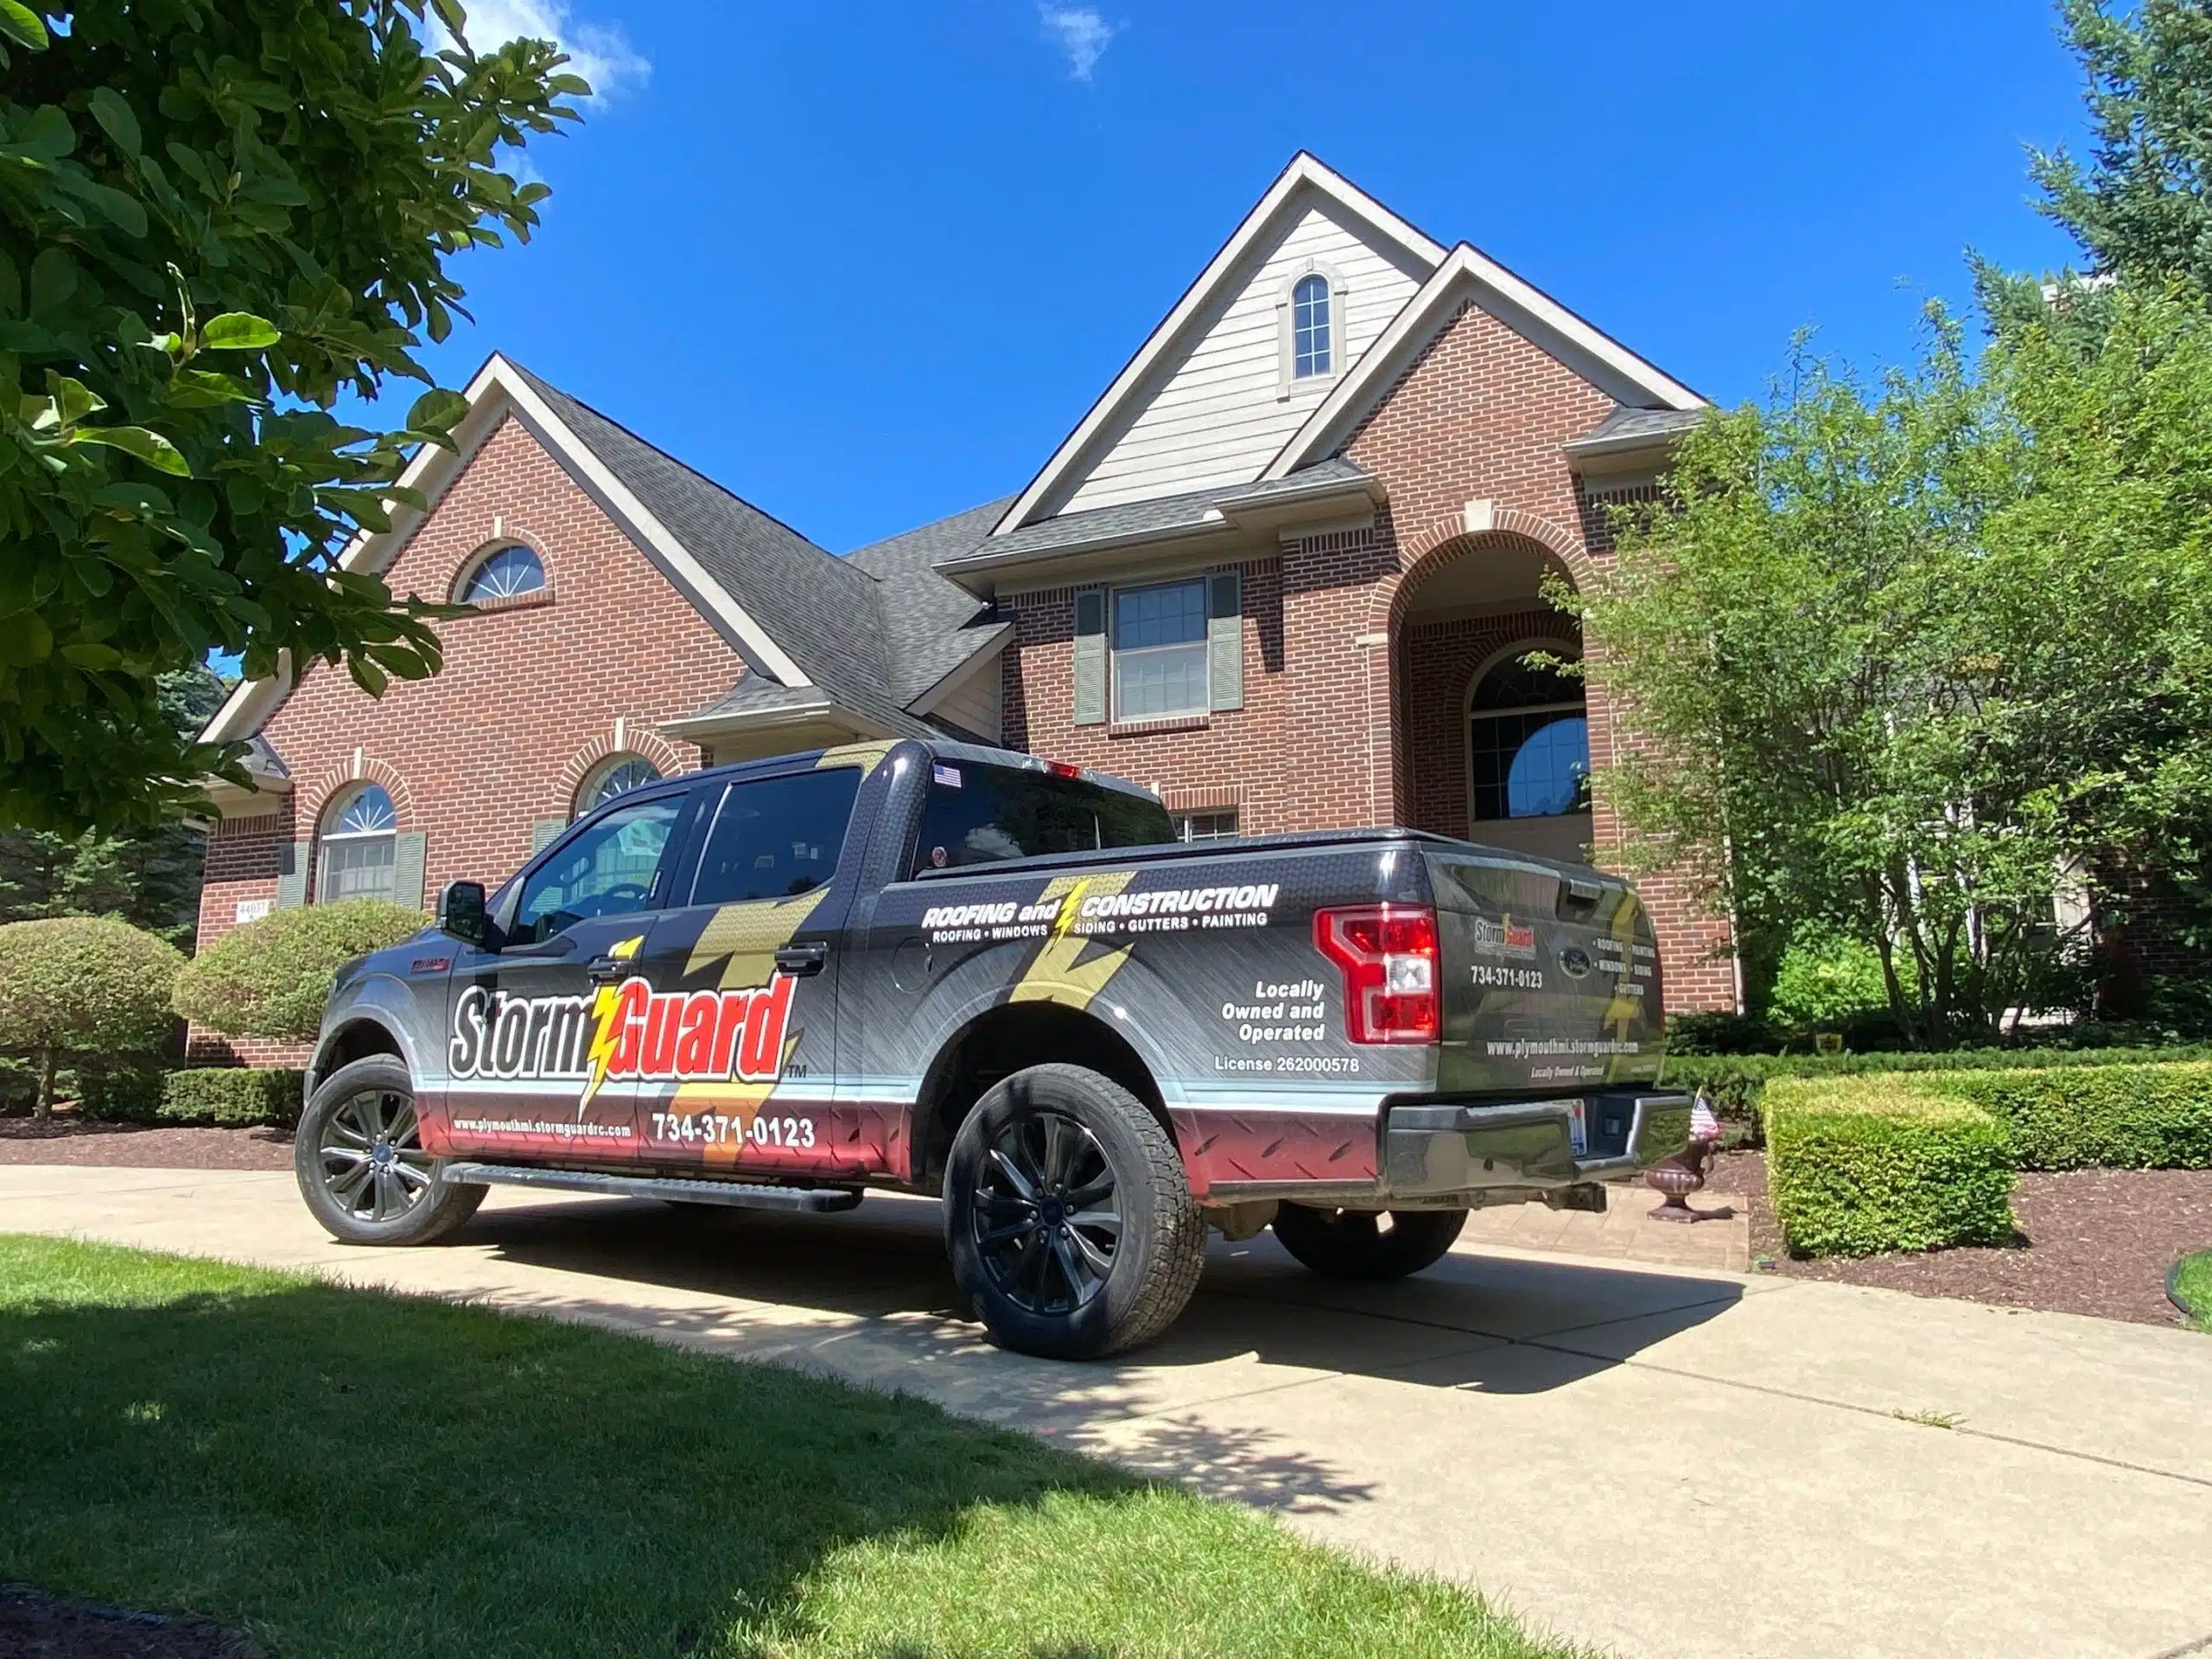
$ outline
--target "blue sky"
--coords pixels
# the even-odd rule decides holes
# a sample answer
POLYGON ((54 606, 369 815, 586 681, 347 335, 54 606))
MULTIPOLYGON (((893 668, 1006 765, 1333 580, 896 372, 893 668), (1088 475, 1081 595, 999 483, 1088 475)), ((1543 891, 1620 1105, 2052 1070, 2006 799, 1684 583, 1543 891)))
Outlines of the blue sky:
POLYGON ((1930 296, 1961 297, 1967 246, 2014 266, 2056 266, 2071 246, 2030 207, 2022 146, 2080 139, 2079 80, 2044 6, 2018 3, 1516 4, 1294 6, 1190 0, 978 0, 787 6, 683 0, 481 0, 471 34, 553 28, 608 87, 572 135, 537 145, 529 162, 555 190, 529 246, 467 257, 461 270, 477 318, 428 359, 448 385, 499 348, 837 551, 1014 490, 1027 480, 1295 150, 1306 147, 1442 242, 1469 239, 1678 377, 1726 403, 1759 396, 1798 327, 1862 365, 1910 355, 1917 308, 1930 296))

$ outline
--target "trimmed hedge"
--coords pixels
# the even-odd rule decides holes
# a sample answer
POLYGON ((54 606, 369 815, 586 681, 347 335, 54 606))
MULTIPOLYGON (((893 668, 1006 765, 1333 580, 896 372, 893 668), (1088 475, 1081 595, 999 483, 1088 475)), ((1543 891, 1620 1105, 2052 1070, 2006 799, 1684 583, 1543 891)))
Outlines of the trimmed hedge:
POLYGON ((2188 1061, 2212 1061, 2212 1044, 2147 1049, 1998 1049, 1815 1055, 1669 1055, 1662 1075, 1663 1082, 1680 1089, 1705 1090, 1715 1110, 1726 1118, 1753 1119, 1763 1091, 1772 1080, 1840 1078, 1893 1073, 2048 1071, 2130 1066, 2188 1061))
POLYGON ((2016 1179, 2009 1132, 1995 1116, 1971 1102, 1924 1091, 1916 1080, 1893 1075, 1863 1080, 1779 1079, 1767 1088, 1763 1106, 1769 1147, 1768 1173, 1770 1199, 1791 1249, 1813 1255, 1848 1255, 2002 1243, 2015 1231, 2009 1200, 2016 1179))
POLYGON ((350 962, 413 937, 430 925, 423 912, 383 900, 356 899, 280 910, 223 936, 185 964, 175 981, 174 1009, 190 1021, 228 1036, 307 1041, 315 1039, 338 970, 350 962))
POLYGON ((303 1073, 298 1070, 200 1067, 167 1071, 136 1069, 87 1073, 80 1084, 79 1109, 90 1118, 148 1124, 289 1127, 296 1122, 302 1108, 303 1073))
POLYGON ((2046 1172, 2088 1168, 2212 1168, 2212 1061, 2082 1065, 2010 1071, 1950 1072, 1915 1079, 1916 1084, 1986 1109, 2007 1127, 2018 1168, 2046 1172))

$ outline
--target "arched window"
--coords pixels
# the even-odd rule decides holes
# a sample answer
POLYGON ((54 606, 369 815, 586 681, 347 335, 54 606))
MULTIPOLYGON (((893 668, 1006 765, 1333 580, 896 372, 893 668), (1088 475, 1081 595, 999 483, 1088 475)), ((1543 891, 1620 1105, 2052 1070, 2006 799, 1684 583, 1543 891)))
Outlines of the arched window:
POLYGON ((661 775, 653 764, 639 755, 620 753, 601 763, 588 775, 575 798, 574 816, 581 817, 622 794, 658 780, 661 775))
POLYGON ((511 545, 499 548, 483 558, 467 576, 459 596, 461 602, 473 604, 509 599, 543 590, 546 585, 545 570, 537 555, 527 547, 511 545))
POLYGON ((1590 757, 1584 691, 1580 679, 1522 661, 1528 651, 1543 648, 1535 644, 1511 651, 1485 672, 1471 691, 1469 706, 1471 815, 1476 822, 1558 816, 1588 811, 1590 757))
POLYGON ((1332 296, 1327 278, 1313 273, 1299 280, 1293 291, 1292 374, 1296 380, 1332 374, 1334 357, 1332 296))
POLYGON ((391 798, 383 787, 370 783, 339 796, 325 811, 321 830, 321 867, 316 885, 316 900, 327 903, 355 899, 394 899, 397 817, 391 798))

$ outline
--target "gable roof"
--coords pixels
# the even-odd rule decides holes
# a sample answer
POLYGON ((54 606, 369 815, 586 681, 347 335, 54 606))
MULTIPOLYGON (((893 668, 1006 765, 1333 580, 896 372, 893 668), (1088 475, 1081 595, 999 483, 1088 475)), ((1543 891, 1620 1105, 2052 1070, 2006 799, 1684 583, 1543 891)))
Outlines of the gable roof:
POLYGON ((1707 400, 1465 241, 1440 263, 1426 283, 1326 397, 1262 474, 1262 480, 1276 480, 1336 454, 1431 340, 1470 300, 1628 408, 1693 410, 1706 408, 1707 400))
POLYGON ((1302 149, 1294 158, 1042 468, 1000 517, 992 531, 1001 537, 1020 529, 1033 518, 1041 505, 1066 483, 1092 445, 1141 391, 1162 359, 1180 343, 1257 245, 1296 200, 1318 192, 1423 268, 1431 268, 1446 257, 1446 249, 1302 149))
MULTIPOLYGON (((981 607, 975 599, 925 569, 895 569, 892 580, 834 555, 598 411, 494 353, 467 388, 470 410, 454 429, 455 451, 426 446, 412 458, 400 482, 422 494, 423 509, 391 506, 391 531, 358 537, 340 559, 344 569, 377 573, 387 568, 449 484, 507 414, 515 416, 747 663, 756 698, 768 688, 819 688, 823 697, 894 734, 930 730, 906 705, 931 685, 1004 632, 963 628, 981 607)), ((275 677, 241 684, 205 728, 207 741, 251 738, 283 701, 296 678, 289 664, 275 677)))

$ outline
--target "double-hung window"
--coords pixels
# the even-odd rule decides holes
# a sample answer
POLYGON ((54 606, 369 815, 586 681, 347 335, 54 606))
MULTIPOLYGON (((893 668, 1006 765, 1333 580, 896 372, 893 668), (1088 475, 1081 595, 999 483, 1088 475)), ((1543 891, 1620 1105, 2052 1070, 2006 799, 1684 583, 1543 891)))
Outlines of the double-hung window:
POLYGON ((1116 590, 1113 594, 1112 647, 1113 718, 1117 721, 1133 721, 1204 713, 1209 709, 1208 615, 1205 582, 1195 580, 1116 590))

